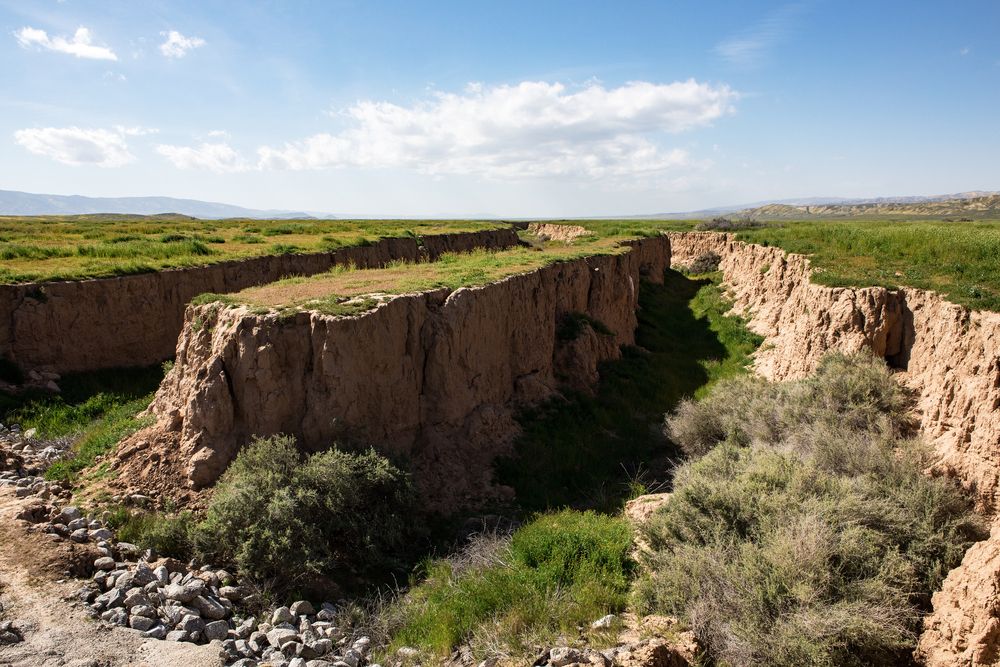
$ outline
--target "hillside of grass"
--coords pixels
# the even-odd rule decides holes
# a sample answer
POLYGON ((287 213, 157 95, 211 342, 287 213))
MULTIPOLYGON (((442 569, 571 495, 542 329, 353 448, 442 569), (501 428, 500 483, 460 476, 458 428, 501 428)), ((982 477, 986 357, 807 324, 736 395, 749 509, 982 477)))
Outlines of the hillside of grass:
POLYGON ((1000 221, 957 222, 931 221, 828 221, 771 222, 760 228, 738 232, 739 240, 781 247, 785 251, 809 255, 812 261, 814 282, 830 286, 907 286, 938 291, 954 302, 974 309, 1000 311, 1000 221))
POLYGON ((262 220, 248 219, 202 220, 180 216, 145 216, 96 215, 88 216, 0 217, 0 284, 50 280, 69 280, 130 274, 210 264, 228 260, 275 254, 321 252, 347 246, 363 244, 385 237, 439 234, 500 228, 501 223, 472 221, 360 220, 262 220))

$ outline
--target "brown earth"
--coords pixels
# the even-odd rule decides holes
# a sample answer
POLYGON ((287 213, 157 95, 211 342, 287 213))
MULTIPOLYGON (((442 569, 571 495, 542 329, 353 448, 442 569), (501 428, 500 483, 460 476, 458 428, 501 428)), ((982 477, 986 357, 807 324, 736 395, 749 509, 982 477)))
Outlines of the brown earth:
POLYGON ((154 365, 172 356, 183 324, 186 304, 195 296, 207 292, 228 293, 293 275, 313 275, 350 262, 359 267, 377 267, 398 260, 433 260, 446 252, 468 251, 477 248, 506 248, 519 244, 513 228, 488 231, 383 239, 366 246, 349 246, 325 253, 268 256, 220 263, 207 266, 92 280, 48 282, 18 285, 0 285, 0 355, 26 369, 43 369, 63 373, 117 367, 154 365))
POLYGON ((528 231, 540 237, 544 237, 551 240, 567 242, 568 243, 580 237, 590 233, 587 229, 579 225, 575 225, 548 223, 530 223, 527 227, 528 231))
POLYGON ((0 667, 170 667, 176 665, 191 667, 220 667, 224 664, 216 647, 141 638, 137 632, 94 620, 87 615, 82 604, 74 601, 74 593, 81 583, 69 576, 87 576, 98 554, 92 545, 78 545, 43 533, 29 532, 14 518, 32 499, 15 499, 9 487, 0 489, 0 600, 5 619, 13 621, 25 640, 14 645, 0 645, 0 667))
POLYGON ((245 307, 193 306, 188 309, 173 368, 164 381, 150 409, 158 422, 120 445, 114 464, 121 479, 145 493, 169 493, 211 485, 252 435, 293 434, 309 450, 322 450, 337 442, 345 446, 372 447, 388 455, 408 459, 429 508, 446 512, 509 496, 511 490, 492 486, 492 462, 508 451, 518 430, 513 411, 555 395, 561 386, 593 387, 599 362, 619 356, 619 347, 634 342, 639 279, 661 280, 670 259, 669 240, 661 237, 632 243, 629 252, 562 262, 480 287, 430 291, 391 298, 372 311, 357 317, 336 317, 308 311, 292 315, 256 314, 245 307), (574 341, 561 341, 556 333, 563 316, 579 312, 603 324, 612 334, 603 334, 586 325, 574 341))
MULTIPOLYGON (((829 288, 810 283, 808 259, 773 248, 744 244, 725 234, 671 233, 674 265, 686 265, 709 250, 720 255, 725 284, 738 312, 749 317, 749 327, 766 338, 754 359, 757 372, 773 381, 801 377, 812 371, 824 353, 833 350, 847 352, 869 349, 899 370, 899 380, 915 391, 920 429, 933 446, 937 457, 929 472, 954 478, 967 489, 982 512, 996 515, 1000 490, 1000 313, 972 311, 948 302, 936 293, 908 288, 829 288)), ((970 549, 961 565, 949 574, 941 591, 935 594, 917 655, 926 665, 1000 665, 1000 522, 989 538, 970 549)))

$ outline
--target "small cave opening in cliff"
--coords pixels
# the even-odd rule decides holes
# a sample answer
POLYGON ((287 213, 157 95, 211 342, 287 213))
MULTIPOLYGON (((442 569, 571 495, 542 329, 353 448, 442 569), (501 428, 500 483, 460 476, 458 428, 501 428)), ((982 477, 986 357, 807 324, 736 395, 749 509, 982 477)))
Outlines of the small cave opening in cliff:
POLYGON ((887 338, 884 358, 888 366, 893 370, 904 371, 908 369, 911 351, 915 341, 915 329, 913 321, 913 313, 907 305, 905 293, 900 291, 891 293, 899 308, 899 315, 890 330, 887 338))
POLYGON ((497 479, 515 490, 518 508, 528 512, 566 505, 610 510, 638 491, 665 490, 680 452, 663 434, 663 415, 673 409, 682 398, 701 395, 712 382, 742 370, 761 340, 747 330, 738 318, 725 316, 729 309, 716 282, 705 277, 693 278, 670 269, 663 284, 643 283, 640 290, 636 345, 624 348, 621 358, 601 365, 599 386, 594 394, 568 394, 522 413, 518 419, 523 430, 512 457, 497 462, 497 479))

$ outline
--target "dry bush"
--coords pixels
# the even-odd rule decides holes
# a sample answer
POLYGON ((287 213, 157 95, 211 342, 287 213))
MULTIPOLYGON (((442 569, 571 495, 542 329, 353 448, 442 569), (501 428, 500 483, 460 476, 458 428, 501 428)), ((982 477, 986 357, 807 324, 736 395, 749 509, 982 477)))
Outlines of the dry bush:
POLYGON ((645 526, 645 536, 653 551, 645 563, 648 573, 635 590, 640 609, 678 615, 690 623, 711 661, 736 667, 755 665, 894 665, 907 660, 930 596, 971 543, 985 536, 959 489, 947 481, 923 475, 927 454, 920 442, 909 438, 908 398, 881 362, 867 356, 833 356, 826 358, 813 378, 778 385, 748 378, 723 383, 702 402, 687 402, 667 420, 667 433, 696 458, 677 469, 673 497, 645 526))

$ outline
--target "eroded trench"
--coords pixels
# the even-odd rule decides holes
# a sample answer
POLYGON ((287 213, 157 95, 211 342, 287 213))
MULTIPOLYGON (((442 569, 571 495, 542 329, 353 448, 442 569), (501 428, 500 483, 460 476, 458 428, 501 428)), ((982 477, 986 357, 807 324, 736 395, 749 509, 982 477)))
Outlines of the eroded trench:
MULTIPOLYGON (((668 289, 678 293, 692 287, 669 271, 711 251, 718 255, 728 299, 764 342, 754 356, 754 371, 773 382, 804 377, 832 350, 849 353, 868 350, 884 358, 916 396, 921 430, 937 452, 930 474, 957 478, 987 516, 994 513, 1000 480, 1000 315, 966 310, 922 289, 830 288, 810 283, 808 260, 773 248, 744 244, 725 234, 680 233, 633 243, 629 252, 562 262, 477 288, 443 289, 395 297, 359 317, 336 317, 308 311, 289 314, 260 313, 243 306, 198 305, 187 308, 173 366, 150 409, 157 423, 121 444, 114 463, 126 491, 191 499, 216 480, 250 436, 289 432, 308 450, 319 451, 334 442, 363 443, 410 464, 430 510, 446 513, 510 501, 517 483, 494 470, 495 463, 510 458, 522 427, 518 417, 563 395, 600 393, 599 376, 643 351, 640 284, 654 300, 668 289), (568 316, 583 324, 572 338, 559 335, 568 316)), ((991 538, 974 546, 937 594, 919 646, 925 664, 990 664, 998 644, 1000 538, 991 538)), ((543 495, 530 501, 541 508, 556 497, 543 495)), ((679 325, 668 317, 646 327, 679 325)), ((683 396, 691 386, 665 390, 683 396)), ((565 485, 577 498, 580 485, 565 485)))

